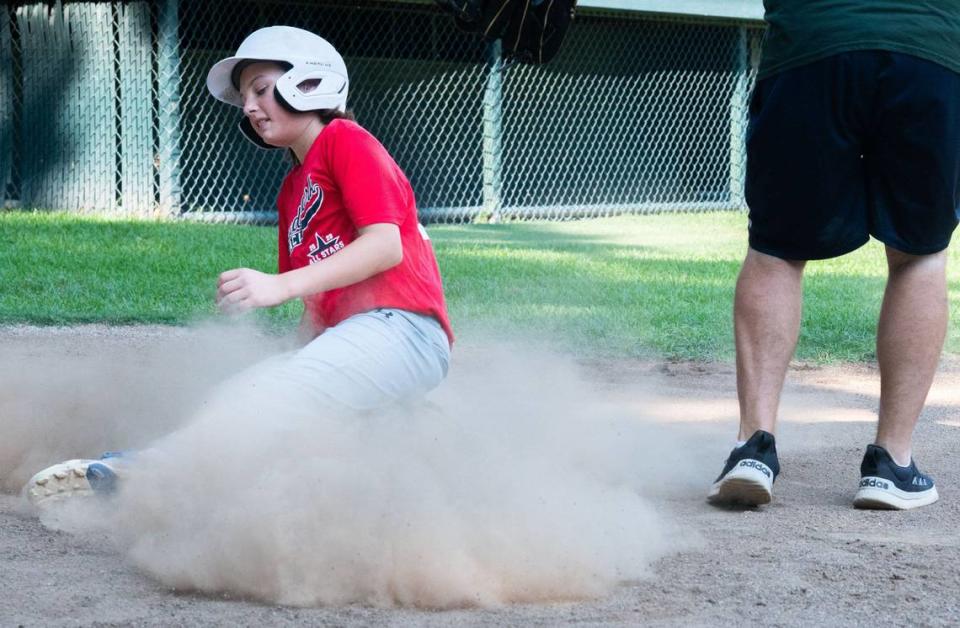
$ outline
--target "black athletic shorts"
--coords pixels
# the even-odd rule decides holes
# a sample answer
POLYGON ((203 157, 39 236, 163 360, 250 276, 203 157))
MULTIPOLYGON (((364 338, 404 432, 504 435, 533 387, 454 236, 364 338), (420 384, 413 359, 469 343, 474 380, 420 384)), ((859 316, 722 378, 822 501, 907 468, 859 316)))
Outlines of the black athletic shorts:
POLYGON ((746 197, 749 208, 749 244, 755 250, 785 259, 806 260, 836 257, 864 245, 871 235, 896 250, 915 255, 931 254, 946 249, 960 216, 960 75, 935 63, 905 54, 871 50, 844 53, 775 74, 758 82, 752 96, 747 137, 746 197))

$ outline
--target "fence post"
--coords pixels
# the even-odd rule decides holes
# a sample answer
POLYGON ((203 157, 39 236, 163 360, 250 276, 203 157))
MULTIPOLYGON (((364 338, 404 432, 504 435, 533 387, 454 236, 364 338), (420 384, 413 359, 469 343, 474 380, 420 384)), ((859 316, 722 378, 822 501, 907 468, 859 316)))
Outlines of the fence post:
POLYGON ((502 113, 503 97, 502 88, 503 70, 501 41, 499 39, 487 44, 486 52, 487 77, 483 102, 483 207, 479 218, 495 224, 500 220, 502 183, 502 113))
POLYGON ((750 65, 748 53, 749 44, 746 26, 740 26, 735 39, 734 62, 735 81, 730 103, 730 142, 729 187, 730 205, 737 210, 745 207, 744 187, 745 183, 746 158, 745 137, 749 96, 749 81, 750 65))
POLYGON ((181 210, 180 119, 179 109, 180 95, 180 56, 178 30, 178 0, 160 0, 158 19, 158 147, 157 164, 159 171, 159 206, 162 213, 168 216, 178 216, 181 210))
POLYGON ((10 27, 11 15, 9 8, 5 5, 0 11, 0 207, 4 207, 8 201, 8 185, 12 182, 13 174, 13 141, 15 118, 14 120, 13 55, 11 31, 10 27))

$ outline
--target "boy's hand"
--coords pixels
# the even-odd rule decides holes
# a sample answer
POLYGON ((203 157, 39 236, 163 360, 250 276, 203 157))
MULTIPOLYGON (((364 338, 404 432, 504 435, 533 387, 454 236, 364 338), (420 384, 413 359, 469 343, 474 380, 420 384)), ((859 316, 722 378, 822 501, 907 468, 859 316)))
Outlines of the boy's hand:
POLYGON ((224 272, 219 277, 216 301, 217 305, 222 312, 233 314, 245 312, 253 308, 268 307, 281 304, 290 299, 285 282, 281 275, 268 274, 246 268, 240 268, 224 272))

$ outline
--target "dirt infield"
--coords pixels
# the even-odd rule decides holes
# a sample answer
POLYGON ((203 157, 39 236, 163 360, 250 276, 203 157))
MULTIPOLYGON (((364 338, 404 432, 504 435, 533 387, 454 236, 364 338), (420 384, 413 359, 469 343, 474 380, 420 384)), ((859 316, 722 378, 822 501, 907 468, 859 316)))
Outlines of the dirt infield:
MULTIPOLYGON (((595 598, 519 603, 483 602, 476 606, 439 610, 397 606, 393 604, 302 607, 272 604, 229 591, 200 593, 171 585, 151 564, 133 561, 112 540, 95 531, 76 534, 46 529, 15 493, 31 470, 57 456, 78 455, 115 439, 119 445, 160 435, 178 424, 177 412, 200 399, 204 390, 237 366, 247 364, 276 349, 274 340, 237 346, 228 332, 214 338, 221 351, 176 357, 198 343, 189 330, 152 327, 114 328, 92 326, 70 329, 0 328, 0 565, 0 625, 494 625, 621 624, 707 626, 752 622, 768 625, 956 625, 960 620, 960 469, 953 461, 960 450, 960 364, 945 361, 918 426, 915 453, 919 465, 937 479, 941 500, 931 507, 907 513, 855 511, 851 506, 863 447, 872 439, 879 386, 877 370, 868 366, 813 368, 796 365, 789 374, 777 439, 782 469, 771 506, 734 511, 707 506, 704 496, 734 439, 736 412, 734 369, 726 364, 583 361, 576 366, 584 386, 592 392, 587 409, 644 428, 628 450, 638 475, 632 485, 659 520, 664 538, 654 542, 652 526, 616 532, 618 543, 639 538, 650 563, 635 571, 611 567, 626 576, 595 598), (125 426, 124 416, 152 416, 150 425, 125 426), (64 421, 67 415, 89 421, 89 430, 64 421), (75 369, 98 369, 96 380, 75 369)), ((487 360, 466 338, 456 350, 452 372, 487 360)), ((606 546, 584 527, 580 528, 590 551, 606 546)), ((525 592, 511 592, 505 598, 524 600, 525 592)), ((499 514, 506 528, 509 510, 499 514)))

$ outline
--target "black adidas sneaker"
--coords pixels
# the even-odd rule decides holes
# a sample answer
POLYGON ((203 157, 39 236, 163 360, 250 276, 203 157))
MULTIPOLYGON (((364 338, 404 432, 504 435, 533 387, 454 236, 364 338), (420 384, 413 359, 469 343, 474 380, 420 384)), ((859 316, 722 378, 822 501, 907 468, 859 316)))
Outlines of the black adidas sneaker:
POLYGON ((853 504, 856 508, 904 510, 915 508, 933 503, 938 500, 938 494, 933 479, 919 471, 914 461, 907 467, 902 467, 896 464, 890 455, 884 448, 872 444, 867 446, 861 466, 861 479, 853 504))
POLYGON ((780 470, 777 456, 774 435, 759 429, 741 446, 733 450, 727 460, 722 472, 712 486, 708 494, 708 501, 717 504, 735 504, 751 506, 769 503, 772 497, 772 485, 780 470))

